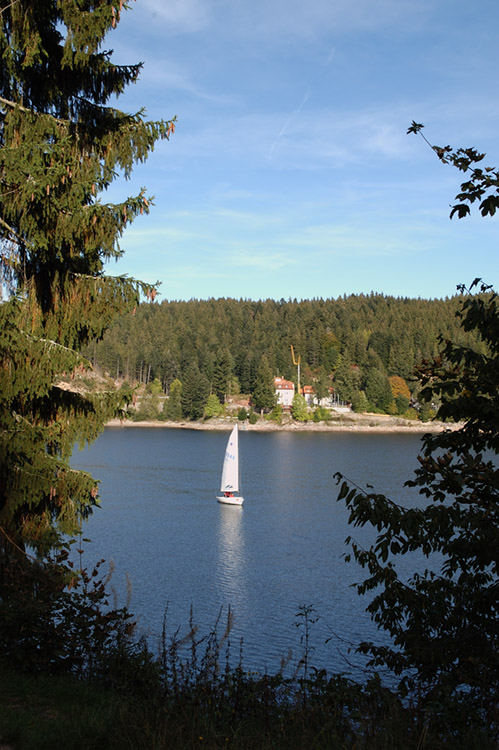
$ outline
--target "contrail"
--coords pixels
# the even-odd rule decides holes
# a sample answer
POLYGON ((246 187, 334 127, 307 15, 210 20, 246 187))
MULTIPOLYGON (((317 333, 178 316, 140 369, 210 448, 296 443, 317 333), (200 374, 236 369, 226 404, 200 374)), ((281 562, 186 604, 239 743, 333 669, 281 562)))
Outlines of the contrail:
POLYGON ((281 128, 270 149, 267 158, 269 160, 271 159, 275 149, 280 139, 286 131, 289 125, 292 121, 301 111, 303 107, 310 97, 310 86, 304 96, 301 102, 297 108, 293 111, 284 124, 281 128))
MULTIPOLYGON (((309 85, 305 94, 302 100, 298 106, 290 115, 281 128, 270 148, 267 156, 267 160, 270 161, 277 146, 282 136, 283 136, 291 122, 295 119, 311 96, 311 85, 309 85)), ((319 73, 317 75, 313 82, 314 83, 323 75, 325 70, 330 64, 334 55, 334 47, 331 48, 324 64, 324 69, 319 73)))

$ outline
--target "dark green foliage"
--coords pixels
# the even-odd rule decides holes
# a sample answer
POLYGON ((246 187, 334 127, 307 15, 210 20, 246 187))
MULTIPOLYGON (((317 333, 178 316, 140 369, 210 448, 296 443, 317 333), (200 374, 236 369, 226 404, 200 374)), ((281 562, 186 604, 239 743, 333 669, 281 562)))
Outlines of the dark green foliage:
POLYGON ((396 396, 395 402, 397 413, 401 415, 405 413, 408 409, 410 405, 410 401, 407 397, 403 395, 396 396))
POLYGON ((248 413, 246 409, 247 408, 241 407, 238 411, 237 417, 239 421, 245 421, 248 417, 248 413))
POLYGON ((158 138, 169 137, 173 122, 147 123, 140 114, 129 115, 109 106, 109 100, 138 78, 140 65, 115 66, 109 53, 100 51, 104 38, 119 20, 119 9, 106 0, 96 5, 54 0, 18 0, 3 7, 0 17, 0 54, 2 61, 0 86, 0 278, 10 289, 10 298, 0 304, 0 425, 0 550, 8 555, 13 542, 43 550, 56 543, 58 532, 74 533, 97 500, 97 486, 91 476, 69 469, 68 461, 74 444, 94 439, 109 416, 120 413, 129 393, 93 394, 72 387, 62 376, 90 365, 79 352, 91 339, 100 338, 115 316, 138 304, 140 293, 155 294, 151 287, 131 280, 103 276, 104 262, 121 255, 118 240, 125 227, 139 214, 149 210, 144 190, 118 204, 103 203, 97 195, 107 188, 120 170, 129 175, 135 162, 144 160, 158 138))
POLYGON ((283 423, 282 422, 283 414, 283 408, 281 404, 276 404, 271 411, 268 416, 269 419, 279 424, 283 423))
MULTIPOLYGON (((144 306, 138 309, 136 315, 123 317, 110 330, 103 341, 86 352, 103 368, 126 379, 137 378, 146 371, 168 386, 176 377, 182 379, 189 366, 194 363, 209 380, 220 399, 227 391, 225 375, 219 379, 221 360, 229 354, 234 367, 229 380, 236 375, 241 393, 253 393, 256 386, 257 372, 262 356, 266 357, 273 376, 279 375, 291 380, 296 379, 296 369, 293 365, 289 345, 294 342, 296 354, 302 356, 302 383, 313 385, 317 393, 325 394, 330 385, 341 399, 351 402, 356 391, 361 390, 369 368, 376 368, 388 376, 396 367, 405 378, 413 377, 414 366, 436 354, 438 336, 452 337, 459 343, 471 343, 475 335, 461 330, 454 319, 460 296, 444 300, 413 300, 373 294, 350 296, 338 299, 295 301, 253 301, 232 299, 176 301, 144 306)), ((411 393, 416 381, 409 381, 411 393)))
POLYGON ((373 664, 388 666, 409 685, 418 684, 430 700, 466 702, 484 712, 488 722, 493 723, 499 684, 499 662, 497 649, 499 513, 498 425, 499 421, 499 306, 496 294, 482 284, 481 295, 466 297, 458 314, 464 331, 476 331, 483 343, 479 349, 444 341, 441 356, 423 366, 420 373, 424 384, 422 396, 428 400, 442 400, 436 417, 442 420, 466 420, 460 429, 425 435, 418 468, 408 485, 419 489, 422 500, 419 508, 406 509, 381 495, 366 493, 343 482, 339 497, 346 502, 352 525, 374 525, 378 532, 375 544, 366 550, 349 538, 355 558, 370 574, 358 587, 359 593, 374 592, 374 597, 368 607, 374 621, 391 635, 395 647, 380 647, 370 643, 362 643, 361 650, 371 655, 373 664), (396 557, 418 549, 427 557, 438 553, 429 569, 415 574, 407 582, 399 579, 395 563, 396 557))
POLYGON ((229 350, 224 350, 216 359, 213 373, 212 384, 213 391, 221 403, 224 403, 225 396, 228 392, 228 387, 231 376, 233 372, 233 360, 229 350))
POLYGON ((110 577, 101 572, 102 561, 91 571, 83 569, 77 572, 69 561, 70 544, 63 544, 57 552, 40 561, 31 561, 19 553, 4 570, 0 606, 0 662, 29 673, 41 672, 58 673, 69 672, 81 677, 102 676, 108 672, 110 664, 120 653, 131 655, 137 648, 132 639, 135 625, 127 608, 110 608, 106 585, 110 577))
POLYGON ((331 371, 328 372, 324 367, 320 367, 319 371, 313 381, 313 385, 315 393, 315 396, 319 402, 330 395, 330 391, 329 390, 332 385, 331 371))
POLYGON ((177 378, 170 384, 169 397, 163 410, 164 419, 177 421, 182 418, 182 406, 181 402, 182 384, 177 378))
POLYGON ((252 391, 252 403, 255 409, 260 410, 271 410, 275 405, 276 399, 273 381, 274 377, 273 373, 268 363, 267 357, 263 356, 257 369, 254 387, 252 391))
POLYGON ((258 417, 256 413, 252 411, 251 411, 248 419, 250 424, 254 425, 255 424, 258 422, 258 417))
POLYGON ((313 415, 313 421, 315 422, 326 421, 331 419, 331 412, 327 408, 320 406, 315 408, 313 415))
POLYGON ((97 670, 87 681, 66 675, 48 676, 44 674, 28 675, 5 668, 0 672, 0 702, 2 706, 0 737, 3 744, 28 750, 43 750, 51 748, 119 748, 181 750, 194 747, 269 748, 284 750, 307 748, 377 750, 396 748, 423 750, 450 748, 454 750, 495 750, 494 728, 486 725, 479 711, 473 711, 464 701, 444 706, 423 706, 416 701, 407 704, 373 677, 360 686, 342 675, 330 675, 307 664, 313 647, 307 653, 304 642, 295 677, 244 671, 242 661, 236 668, 229 665, 231 625, 229 612, 226 629, 221 633, 218 621, 209 635, 199 635, 192 618, 186 634, 164 632, 159 657, 153 657, 145 645, 135 650, 119 647, 115 658, 108 658, 108 668, 102 673, 97 670))
POLYGON ((348 356, 344 356, 341 361, 335 373, 334 380, 334 384, 335 392, 339 398, 347 402, 352 402, 356 393, 360 390, 361 380, 361 372, 358 366, 348 356))
POLYGON ((210 386, 207 377, 201 373, 198 367, 193 364, 185 373, 182 385, 181 400, 182 416, 187 419, 194 420, 200 419, 203 415, 205 406, 209 393, 210 386))
POLYGON ((368 411, 370 407, 364 391, 355 391, 352 398, 352 408, 354 412, 359 413, 364 413, 368 411))
POLYGON ((370 404, 374 407, 384 412, 388 410, 393 400, 390 384, 387 376, 382 372, 375 368, 370 368, 367 374, 365 385, 365 394, 370 404))

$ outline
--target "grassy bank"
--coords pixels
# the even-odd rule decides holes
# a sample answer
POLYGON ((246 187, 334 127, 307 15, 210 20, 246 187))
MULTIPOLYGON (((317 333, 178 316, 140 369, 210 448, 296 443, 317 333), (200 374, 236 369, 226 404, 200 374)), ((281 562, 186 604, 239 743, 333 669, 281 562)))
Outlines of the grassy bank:
POLYGON ((127 686, 80 680, 70 676, 28 675, 3 669, 0 679, 0 747, 4 750, 52 750, 57 747, 72 750, 113 749, 148 750, 188 750, 192 748, 216 748, 301 750, 305 748, 377 750, 398 748, 406 750, 449 748, 456 750, 495 750, 493 734, 469 720, 463 707, 436 711, 402 704, 399 698, 375 681, 363 687, 338 677, 327 678, 322 672, 292 685, 278 677, 248 675, 237 671, 207 680, 199 678, 190 686, 170 683, 168 690, 154 682, 134 684, 132 675, 127 686))

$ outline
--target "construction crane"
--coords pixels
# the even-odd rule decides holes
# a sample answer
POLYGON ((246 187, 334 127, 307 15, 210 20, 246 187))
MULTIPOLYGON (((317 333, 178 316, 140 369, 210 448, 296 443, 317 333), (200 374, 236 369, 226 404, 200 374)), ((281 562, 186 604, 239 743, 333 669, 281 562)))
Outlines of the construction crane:
POLYGON ((297 360, 295 357, 293 346, 292 344, 290 347, 292 356, 292 360, 294 365, 297 366, 297 379, 298 393, 300 393, 300 373, 301 355, 298 355, 297 360))

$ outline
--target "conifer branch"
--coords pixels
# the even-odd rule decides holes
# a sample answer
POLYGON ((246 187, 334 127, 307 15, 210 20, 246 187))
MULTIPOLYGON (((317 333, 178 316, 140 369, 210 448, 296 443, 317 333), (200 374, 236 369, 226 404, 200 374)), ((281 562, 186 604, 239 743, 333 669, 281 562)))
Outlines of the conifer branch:
POLYGON ((56 546, 61 533, 77 532, 78 520, 90 511, 94 493, 91 476, 68 468, 68 452, 77 439, 93 441, 109 414, 117 414, 120 401, 107 393, 63 392, 60 379, 92 364, 81 352, 91 339, 99 340, 114 317, 138 304, 143 295, 154 300, 156 286, 123 276, 104 276, 103 261, 121 253, 118 242, 124 228, 138 213, 147 213, 150 203, 143 193, 122 203, 102 205, 96 198, 118 176, 120 168, 128 178, 135 164, 146 159, 157 141, 174 132, 175 121, 145 121, 144 110, 130 114, 106 105, 138 77, 142 65, 116 66, 111 61, 112 52, 101 51, 105 34, 117 24, 123 3, 68 3, 57 0, 30 3, 17 0, 0 0, 0 36, 2 40, 2 76, 0 82, 0 137, 2 156, 0 227, 0 276, 15 292, 8 301, 0 304, 0 355, 7 384, 0 409, 0 453, 6 453, 6 471, 20 472, 25 491, 21 497, 13 484, 0 487, 0 504, 14 520, 9 529, 16 538, 43 552, 45 545, 56 546), (47 509, 50 515, 35 539, 15 511, 20 508, 36 521, 42 520, 47 509), (59 468, 66 472, 66 489, 56 499, 50 481, 59 468), (56 455, 49 455, 46 444, 53 444, 56 455), (26 6, 27 15, 19 11, 26 6))
POLYGON ((90 361, 83 357, 80 353, 73 349, 65 346, 53 340, 35 336, 26 332, 19 328, 19 332, 23 335, 28 339, 37 343, 48 344, 50 348, 57 347, 55 348, 64 350, 77 357, 78 361, 86 364, 89 369, 93 369, 90 361))
POLYGON ((5 97, 0 97, 0 103, 1 103, 12 109, 19 109, 24 112, 29 113, 33 113, 33 110, 25 107, 17 102, 12 101, 4 98, 5 97))
POLYGON ((19 546, 9 535, 1 525, 0 527, 0 534, 1 532, 10 544, 11 544, 20 552, 26 557, 31 560, 35 562, 36 558, 28 553, 19 546))
POLYGON ((12 0, 8 5, 0 9, 0 15, 1 15, 10 8, 14 6, 15 4, 19 2, 19 0, 12 0))
POLYGON ((1 217, 0 219, 0 225, 4 227, 9 233, 15 239, 21 244, 23 245, 32 244, 28 242, 23 238, 6 222, 1 217))
POLYGON ((54 121, 62 125, 67 125, 71 122, 69 120, 65 119, 58 118, 51 114, 46 112, 40 111, 24 106, 17 102, 12 101, 0 96, 0 103, 13 110, 18 109, 23 112, 40 117, 42 116, 49 117, 54 121))

